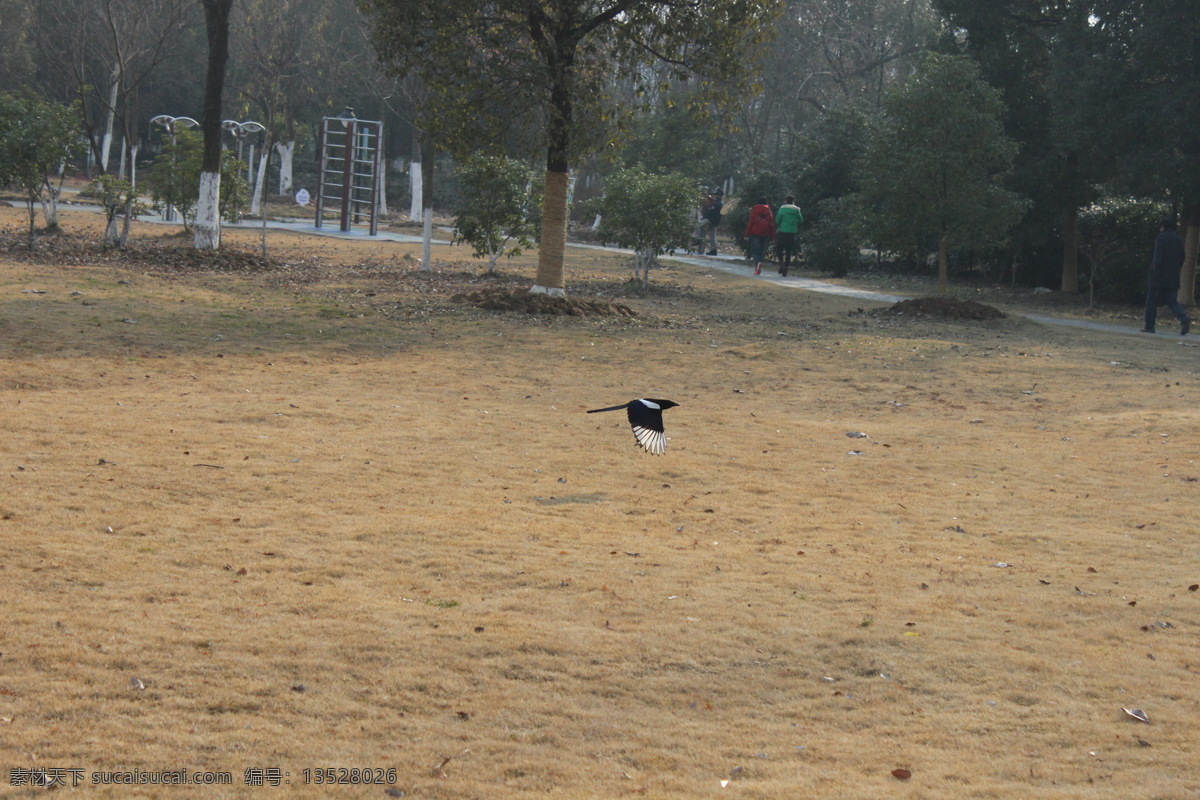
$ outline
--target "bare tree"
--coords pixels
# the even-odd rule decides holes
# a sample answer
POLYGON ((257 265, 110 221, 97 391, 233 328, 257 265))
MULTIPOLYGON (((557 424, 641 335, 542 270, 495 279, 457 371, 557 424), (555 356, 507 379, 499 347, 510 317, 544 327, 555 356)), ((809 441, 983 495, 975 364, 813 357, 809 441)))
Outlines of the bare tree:
POLYGON ((157 67, 176 52, 174 48, 190 16, 193 5, 187 0, 41 0, 31 34, 51 97, 77 101, 82 114, 81 122, 100 172, 107 172, 118 133, 125 149, 120 158, 131 163, 141 123, 140 91, 157 67))

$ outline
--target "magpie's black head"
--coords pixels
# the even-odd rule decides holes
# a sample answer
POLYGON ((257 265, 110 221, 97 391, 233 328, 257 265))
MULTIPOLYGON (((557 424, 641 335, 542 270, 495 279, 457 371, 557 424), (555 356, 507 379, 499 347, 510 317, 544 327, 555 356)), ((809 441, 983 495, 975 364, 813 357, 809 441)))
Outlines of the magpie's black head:
POLYGON ((669 408, 679 406, 679 404, 675 402, 669 400, 659 399, 651 399, 651 401, 659 405, 662 410, 665 410, 669 408))

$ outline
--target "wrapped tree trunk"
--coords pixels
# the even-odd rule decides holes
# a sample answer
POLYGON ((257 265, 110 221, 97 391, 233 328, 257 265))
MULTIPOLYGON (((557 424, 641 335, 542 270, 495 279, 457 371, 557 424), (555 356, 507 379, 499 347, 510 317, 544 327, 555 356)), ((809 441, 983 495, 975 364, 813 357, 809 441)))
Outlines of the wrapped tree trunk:
POLYGON ((573 105, 568 85, 573 72, 574 54, 574 42, 560 43, 556 58, 561 62, 551 94, 550 112, 547 122, 547 162, 543 200, 543 215, 536 282, 530 291, 565 297, 564 269, 568 219, 570 127, 573 116, 573 105))
POLYGON ((547 171, 545 175, 543 215, 536 283, 530 291, 565 297, 564 270, 568 214, 567 194, 569 177, 566 171, 559 172, 547 171))

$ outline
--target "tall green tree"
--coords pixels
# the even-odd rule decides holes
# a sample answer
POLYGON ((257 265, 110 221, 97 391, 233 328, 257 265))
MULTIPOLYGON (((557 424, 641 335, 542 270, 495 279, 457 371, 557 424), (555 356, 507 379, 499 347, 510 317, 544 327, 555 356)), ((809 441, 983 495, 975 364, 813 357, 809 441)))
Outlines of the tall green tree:
POLYGON ((493 143, 508 119, 539 116, 546 157, 543 217, 537 278, 533 291, 564 295, 563 269, 565 257, 569 171, 573 162, 604 145, 611 123, 622 113, 613 96, 614 75, 621 73, 656 81, 687 78, 707 92, 707 99, 729 98, 752 83, 756 75, 753 59, 779 6, 776 0, 494 0, 482 5, 474 0, 360 0, 374 24, 374 44, 381 59, 399 74, 418 73, 433 97, 423 128, 437 131, 452 152, 478 145, 481 131, 493 143), (661 66, 660 70, 638 69, 647 65, 661 66))
POLYGON ((1104 136, 1114 145, 1116 168, 1114 183, 1132 193, 1163 201, 1181 213, 1188 248, 1179 299, 1185 304, 1194 304, 1197 252, 1200 247, 1200 102, 1200 14, 1189 0, 1090 0, 1089 21, 1095 42, 1094 61, 1108 65, 1106 81, 1093 83, 1088 102, 1102 119, 1104 136))
POLYGON ((929 55, 908 82, 889 93, 885 101, 885 115, 860 161, 858 203, 863 210, 870 239, 885 249, 915 254, 921 252, 923 239, 937 241, 938 291, 945 294, 948 282, 948 252, 951 247, 982 248, 1000 242, 1024 211, 1025 201, 1001 184, 1016 154, 1017 144, 1005 135, 1000 117, 1003 109, 999 93, 980 79, 977 65, 965 56, 929 55))
POLYGON ((1090 0, 932 0, 946 21, 946 47, 969 54, 980 66, 983 79, 1000 91, 1004 106, 1003 117, 1006 133, 1021 145, 1008 180, 1010 187, 1030 200, 1029 211, 1012 230, 1013 247, 1045 273, 1034 277, 1040 283, 1059 282, 1063 292, 1074 293, 1079 289, 1076 242, 1077 212, 1095 198, 1093 187, 1105 179, 1103 158, 1104 128, 1093 124, 1084 86, 1111 77, 1111 64, 1096 63, 1086 43, 1090 0), (1050 255, 1061 244, 1061 261, 1056 263, 1050 255))

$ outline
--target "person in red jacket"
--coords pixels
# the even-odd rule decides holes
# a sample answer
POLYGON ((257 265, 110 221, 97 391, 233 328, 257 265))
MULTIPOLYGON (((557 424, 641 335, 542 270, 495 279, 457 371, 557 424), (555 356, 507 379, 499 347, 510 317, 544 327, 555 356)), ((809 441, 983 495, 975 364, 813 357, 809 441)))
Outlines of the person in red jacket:
POLYGON ((766 198, 760 198, 759 202, 751 209, 745 233, 749 242, 750 252, 750 259, 755 265, 755 275, 761 274, 761 266, 769 244, 774 238, 775 232, 774 213, 768 204, 766 198))

